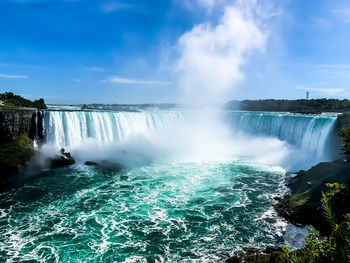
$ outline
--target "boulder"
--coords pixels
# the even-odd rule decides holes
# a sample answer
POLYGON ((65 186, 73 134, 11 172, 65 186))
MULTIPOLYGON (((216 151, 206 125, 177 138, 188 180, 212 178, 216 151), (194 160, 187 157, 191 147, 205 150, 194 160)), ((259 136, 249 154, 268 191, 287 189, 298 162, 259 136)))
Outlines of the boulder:
POLYGON ((65 152, 65 149, 62 148, 59 153, 55 158, 50 158, 48 159, 49 163, 49 165, 51 168, 55 168, 66 167, 75 164, 75 160, 74 159, 71 155, 70 152, 65 152))
POLYGON ((88 166, 97 166, 100 165, 96 162, 90 161, 86 161, 84 164, 88 166))
POLYGON ((115 171, 119 171, 125 168, 124 166, 118 163, 109 161, 107 160, 103 160, 99 162, 90 161, 86 161, 85 164, 85 165, 90 166, 94 166, 99 167, 105 169, 113 170, 115 171))

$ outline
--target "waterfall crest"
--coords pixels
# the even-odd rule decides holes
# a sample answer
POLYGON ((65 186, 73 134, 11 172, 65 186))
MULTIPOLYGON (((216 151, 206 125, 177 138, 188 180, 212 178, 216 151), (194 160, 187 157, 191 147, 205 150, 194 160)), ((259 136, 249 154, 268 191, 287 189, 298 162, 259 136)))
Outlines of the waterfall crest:
POLYGON ((257 136, 261 136, 274 137, 286 142, 301 150, 310 154, 312 158, 325 159, 331 143, 335 123, 337 118, 328 116, 304 115, 300 115, 285 113, 239 112, 230 112, 226 114, 226 119, 236 132, 242 132, 257 136))
POLYGON ((78 145, 88 138, 92 138, 101 144, 111 142, 123 142, 128 136, 138 134, 146 134, 150 131, 163 128, 169 128, 183 121, 183 115, 178 112, 158 111, 160 112, 99 112, 77 111, 44 111, 44 135, 46 143, 56 145, 60 147, 66 147, 78 145))
POLYGON ((209 151, 214 155, 221 154, 213 151, 215 147, 222 151, 231 152, 236 156, 247 156, 246 147, 251 148, 247 155, 262 156, 277 152, 285 152, 287 146, 289 157, 285 156, 282 165, 289 168, 306 168, 319 162, 334 160, 334 152, 332 146, 333 134, 336 117, 298 115, 285 113, 229 112, 224 113, 224 123, 230 127, 230 137, 224 143, 219 145, 220 140, 216 141, 215 135, 220 137, 220 133, 214 132, 221 127, 212 127, 204 121, 203 124, 207 127, 200 127, 190 133, 186 134, 184 139, 182 134, 177 134, 191 128, 193 120, 188 113, 183 111, 160 111, 126 112, 78 111, 44 111, 44 143, 60 147, 69 147, 80 146, 86 139, 93 139, 100 145, 125 142, 130 136, 139 135, 147 136, 164 128, 164 133, 153 134, 153 140, 162 140, 166 147, 176 147, 181 144, 185 147, 195 141, 197 147, 211 143, 209 151), (205 138, 200 142, 201 132, 208 129, 214 133, 214 137, 205 138), (259 149, 254 150, 253 144, 259 142, 259 149), (273 146, 277 138, 281 142, 278 146, 273 146), (263 138, 275 138, 274 142, 263 138))

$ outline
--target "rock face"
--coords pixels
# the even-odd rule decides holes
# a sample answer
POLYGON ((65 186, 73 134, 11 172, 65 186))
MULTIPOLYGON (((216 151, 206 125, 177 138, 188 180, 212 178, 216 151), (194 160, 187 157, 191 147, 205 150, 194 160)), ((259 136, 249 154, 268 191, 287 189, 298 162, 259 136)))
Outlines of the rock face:
POLYGON ((262 251, 254 248, 248 249, 243 253, 241 253, 236 256, 231 257, 226 260, 226 263, 239 263, 244 262, 248 263, 259 262, 277 262, 281 263, 285 261, 279 260, 281 257, 282 252, 282 248, 273 246, 267 246, 266 249, 262 251))
POLYGON ((0 170, 1 182, 9 176, 18 173, 23 172, 26 165, 33 155, 34 154, 33 141, 35 137, 43 138, 42 123, 42 113, 37 111, 36 109, 24 108, 11 108, 7 109, 0 109, 0 170))
POLYGON ((33 145, 33 141, 25 135, 20 135, 15 138, 13 142, 8 143, 4 145, 0 149, 0 181, 6 180, 7 176, 22 172, 23 172, 26 164, 30 160, 34 153, 33 145))
MULTIPOLYGON (((14 141, 16 137, 21 135, 25 135, 31 139, 34 139, 37 127, 36 125, 36 109, 5 109, 0 111, 0 146, 14 141)), ((38 129, 41 130, 41 135, 42 137, 42 129, 38 129)), ((38 118, 38 120, 43 118, 38 118)), ((42 126, 42 120, 41 123, 42 126)))
POLYGON ((347 128, 349 123, 350 123, 350 112, 345 112, 339 115, 338 116, 336 125, 336 129, 338 130, 342 128, 347 128))
POLYGON ((300 171, 297 176, 291 179, 288 185, 292 193, 279 200, 279 202, 275 207, 279 215, 286 218, 295 224, 309 225, 310 224, 316 227, 320 227, 321 212, 319 209, 322 192, 326 192, 328 189, 326 185, 328 183, 343 183, 350 173, 350 163, 346 163, 341 160, 338 161, 321 163, 313 167, 307 171, 300 171))

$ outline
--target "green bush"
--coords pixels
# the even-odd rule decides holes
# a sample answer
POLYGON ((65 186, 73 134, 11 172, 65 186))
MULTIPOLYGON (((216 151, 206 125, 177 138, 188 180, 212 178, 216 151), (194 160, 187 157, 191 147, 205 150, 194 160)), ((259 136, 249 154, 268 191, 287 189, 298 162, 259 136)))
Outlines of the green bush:
POLYGON ((32 149, 33 141, 25 135, 21 135, 16 138, 14 142, 7 144, 4 148, 0 149, 0 162, 1 164, 10 165, 15 165, 25 163, 30 157, 32 153, 32 149))
POLYGON ((0 100, 3 101, 5 106, 25 107, 43 109, 47 109, 44 99, 40 98, 39 100, 36 100, 33 102, 18 95, 16 95, 11 92, 8 92, 0 94, 0 100))

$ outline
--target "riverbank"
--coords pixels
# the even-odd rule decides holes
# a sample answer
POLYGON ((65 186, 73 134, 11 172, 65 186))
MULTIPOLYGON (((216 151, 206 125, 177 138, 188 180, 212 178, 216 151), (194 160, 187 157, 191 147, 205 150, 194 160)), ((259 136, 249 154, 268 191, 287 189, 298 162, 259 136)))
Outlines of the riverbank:
MULTIPOLYGON (((295 177, 288 179, 287 184, 290 190, 290 194, 278 199, 278 203, 274 206, 277 214, 295 225, 307 227, 312 225, 311 232, 307 238, 305 247, 292 252, 290 251, 289 247, 268 247, 264 250, 260 250, 253 248, 249 249, 244 252, 227 259, 226 263, 238 263, 242 262, 249 263, 314 262, 309 260, 308 255, 310 251, 310 244, 313 246, 316 238, 322 239, 322 235, 333 234, 334 230, 330 231, 330 227, 329 219, 325 217, 325 200, 331 200, 327 202, 329 209, 329 216, 335 221, 343 222, 344 218, 340 215, 345 214, 350 210, 349 199, 349 188, 348 186, 350 178, 350 163, 343 160, 338 160, 333 162, 324 162, 317 165, 306 171, 299 171, 295 177)), ((343 223, 334 223, 336 228, 343 223)), ((319 257, 330 258, 326 254, 319 257)), ((337 234, 340 235, 347 235, 345 230, 345 234, 337 234)), ((324 236, 323 240, 328 240, 324 236)), ((322 247, 327 247, 323 243, 322 247)), ((318 263, 324 261, 314 261, 318 263)))

